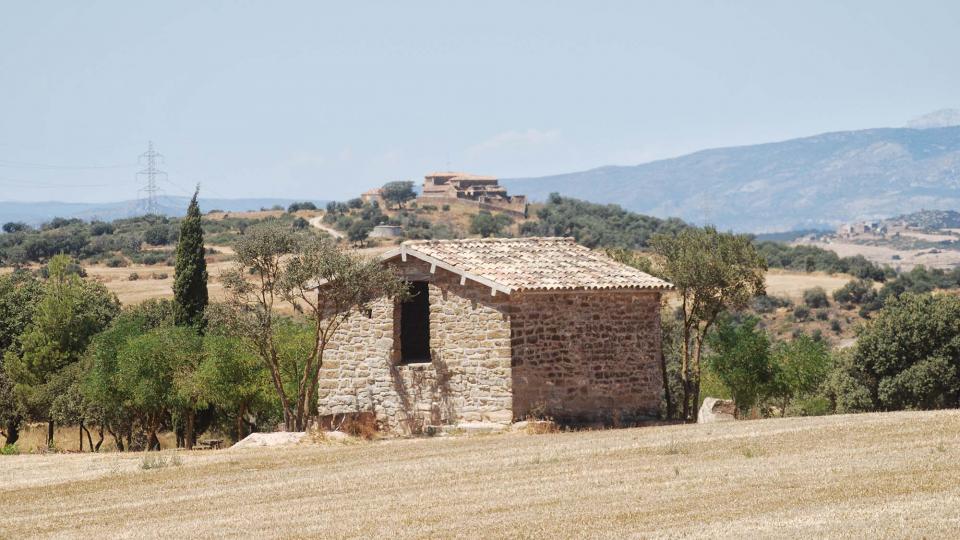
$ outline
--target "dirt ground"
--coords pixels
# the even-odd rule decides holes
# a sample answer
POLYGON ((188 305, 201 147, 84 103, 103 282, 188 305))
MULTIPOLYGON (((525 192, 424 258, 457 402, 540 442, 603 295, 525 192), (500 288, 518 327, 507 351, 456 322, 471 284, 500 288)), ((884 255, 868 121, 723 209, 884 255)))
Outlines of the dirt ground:
POLYGON ((417 538, 483 537, 487 538, 808 537, 954 537, 960 522, 960 410, 765 420, 537 435, 512 434, 235 450, 166 453, 168 466, 144 471, 144 454, 0 455, 0 531, 8 537, 252 537, 417 538))

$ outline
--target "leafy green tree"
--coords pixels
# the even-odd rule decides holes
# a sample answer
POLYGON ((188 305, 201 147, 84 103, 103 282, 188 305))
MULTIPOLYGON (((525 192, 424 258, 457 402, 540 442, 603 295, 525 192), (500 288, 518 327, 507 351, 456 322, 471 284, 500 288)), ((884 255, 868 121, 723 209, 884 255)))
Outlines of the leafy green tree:
POLYGON ((579 244, 594 248, 613 248, 636 249, 647 247, 653 234, 675 234, 689 226, 681 220, 674 218, 664 220, 650 216, 630 212, 617 205, 602 205, 562 196, 552 193, 543 207, 537 211, 537 219, 524 222, 520 228, 520 235, 525 236, 573 236, 579 244))
POLYGON ((82 390, 88 368, 82 360, 67 366, 55 374, 51 382, 51 386, 54 390, 50 413, 53 420, 61 425, 78 425, 79 437, 79 449, 82 453, 84 446, 84 435, 86 435, 89 450, 93 452, 99 450, 104 438, 102 426, 99 432, 99 440, 94 444, 88 425, 89 421, 94 420, 100 416, 96 404, 89 401, 82 390))
POLYGON ((798 397, 811 395, 817 391, 827 377, 830 367, 830 357, 825 341, 817 340, 803 333, 792 341, 780 342, 775 346, 772 357, 775 370, 775 379, 771 388, 771 397, 775 399, 781 411, 781 415, 785 416, 792 402, 798 397))
POLYGON ((855 369, 855 378, 861 381, 869 390, 873 407, 879 410, 928 409, 955 408, 960 406, 960 298, 950 295, 941 295, 905 293, 898 298, 891 298, 873 321, 860 332, 852 361, 855 369))
POLYGON ((350 225, 347 230, 348 239, 354 243, 362 246, 364 241, 366 240, 369 234, 373 230, 373 226, 370 222, 363 220, 357 220, 350 225))
POLYGON ((718 232, 713 226, 701 229, 687 228, 674 235, 659 234, 652 238, 651 243, 661 265, 657 273, 673 284, 681 301, 682 333, 681 378, 683 382, 682 417, 692 422, 699 400, 700 362, 706 337, 718 316, 726 310, 737 310, 746 307, 752 298, 764 293, 765 262, 755 249, 749 236, 718 232))
POLYGON ((746 414, 764 398, 774 378, 774 370, 770 358, 770 342, 765 332, 757 328, 759 320, 755 317, 748 317, 738 323, 728 316, 720 318, 714 330, 708 337, 708 343, 711 351, 706 360, 709 367, 731 392, 739 415, 746 414))
POLYGON ((135 411, 146 429, 148 436, 148 450, 160 450, 160 445, 157 434, 164 420, 173 412, 186 415, 188 446, 192 436, 189 415, 201 404, 197 373, 202 356, 202 339, 192 328, 176 327, 160 327, 144 334, 136 335, 123 343, 117 356, 119 360, 116 379, 117 388, 127 396, 131 409, 135 411))
POLYGON ((416 194, 413 189, 413 181, 395 181, 386 183, 382 189, 382 197, 388 203, 396 204, 398 208, 403 208, 405 202, 416 198, 416 194))
POLYGON ((232 418, 235 431, 234 436, 235 440, 240 440, 248 434, 247 423, 245 419, 248 415, 260 416, 262 412, 272 410, 276 404, 276 398, 271 389, 269 375, 263 363, 257 355, 237 338, 221 334, 211 329, 204 337, 204 353, 198 376, 206 396, 217 408, 232 418))
POLYGON ((206 266, 204 241, 200 210, 198 204, 198 191, 195 191, 188 208, 186 217, 182 220, 176 254, 176 262, 173 287, 175 306, 175 321, 177 325, 202 328, 203 314, 209 301, 208 286, 207 288, 208 275, 206 266))
POLYGON ((4 358, 6 372, 13 383, 17 398, 31 418, 48 422, 48 445, 53 443, 54 420, 49 412, 56 390, 50 384, 58 371, 78 361, 94 335, 104 329, 119 311, 119 301, 99 282, 85 281, 76 275, 66 273, 71 260, 68 256, 58 255, 50 262, 50 277, 43 285, 43 293, 30 324, 18 340, 18 350, 8 349, 4 358))
POLYGON ((108 328, 94 337, 86 352, 85 359, 87 363, 86 375, 81 389, 87 402, 93 405, 93 417, 101 429, 101 436, 104 429, 113 437, 118 450, 129 449, 135 424, 140 421, 139 412, 134 406, 128 388, 119 383, 119 369, 126 359, 121 357, 128 341, 161 327, 173 326, 174 301, 166 299, 154 299, 124 309, 112 322, 108 328))
POLYGON ((18 343, 18 339, 32 319, 36 306, 43 294, 42 284, 30 272, 23 270, 16 270, 12 273, 0 276, 0 433, 5 439, 5 444, 13 444, 19 439, 19 431, 25 412, 15 397, 12 384, 6 374, 3 357, 7 350, 18 343))
POLYGON ((9 234, 26 231, 31 228, 23 222, 6 222, 2 227, 3 232, 9 234))
POLYGON ((835 413, 854 413, 867 412, 875 410, 874 400, 867 377, 855 362, 854 356, 854 349, 848 348, 834 353, 831 360, 831 367, 824 382, 821 393, 829 402, 831 411, 835 413))
POLYGON ((230 295, 229 303, 209 314, 233 335, 244 339, 260 357, 265 364, 282 407, 286 429, 293 431, 302 430, 316 397, 316 390, 324 352, 335 332, 347 318, 377 299, 401 297, 406 291, 406 285, 385 265, 342 250, 335 243, 314 237, 308 238, 297 237, 290 230, 267 226, 253 229, 235 245, 237 266, 223 275, 223 283, 230 295), (311 341, 296 365, 296 391, 288 390, 284 373, 290 366, 282 361, 277 335, 278 323, 274 313, 274 306, 278 300, 285 300, 306 316, 312 330, 311 341))
POLYGON ((501 235, 504 228, 508 226, 512 223, 512 219, 508 216, 501 214, 494 215, 487 211, 479 211, 476 215, 472 216, 469 229, 471 234, 478 234, 484 238, 501 235))
POLYGON ((298 211, 305 210, 317 210, 316 205, 312 202, 306 201, 304 202, 295 202, 290 204, 287 210, 288 213, 294 213, 298 211))

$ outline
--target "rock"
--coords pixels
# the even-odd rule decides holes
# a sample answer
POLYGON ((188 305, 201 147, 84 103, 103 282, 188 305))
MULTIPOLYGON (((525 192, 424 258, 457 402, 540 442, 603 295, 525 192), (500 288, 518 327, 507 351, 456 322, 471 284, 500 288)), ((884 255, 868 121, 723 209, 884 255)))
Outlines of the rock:
POLYGON ((293 446, 301 443, 306 436, 305 432, 282 432, 264 433, 252 433, 231 447, 234 449, 264 447, 293 446))
POLYGON ((733 401, 729 400, 706 397, 698 413, 698 423, 722 422, 735 420, 735 405, 733 401))
POLYGON ((531 434, 537 434, 550 433, 558 431, 560 430, 555 422, 547 420, 524 420, 512 424, 510 428, 514 431, 519 431, 531 434))

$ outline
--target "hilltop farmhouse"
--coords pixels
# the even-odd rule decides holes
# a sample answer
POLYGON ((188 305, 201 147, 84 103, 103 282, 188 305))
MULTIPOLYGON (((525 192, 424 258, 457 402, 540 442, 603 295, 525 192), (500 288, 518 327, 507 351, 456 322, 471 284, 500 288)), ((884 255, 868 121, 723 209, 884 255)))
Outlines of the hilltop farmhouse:
POLYGON ((470 422, 490 422, 506 424, 533 416, 547 416, 564 423, 631 422, 657 416, 661 399, 660 342, 660 296, 672 285, 562 238, 407 241, 383 256, 383 263, 395 266, 409 283, 413 296, 402 304, 386 300, 375 303, 368 312, 354 315, 339 330, 326 356, 320 382, 318 409, 321 419, 358 414, 373 415, 382 428, 401 433, 419 433, 430 427, 470 422))
POLYGON ((483 176, 459 172, 436 172, 426 175, 420 198, 426 202, 449 202, 472 203, 481 209, 502 211, 522 217, 526 215, 527 202, 524 195, 508 195, 506 188, 500 186, 497 178, 489 176, 483 176))

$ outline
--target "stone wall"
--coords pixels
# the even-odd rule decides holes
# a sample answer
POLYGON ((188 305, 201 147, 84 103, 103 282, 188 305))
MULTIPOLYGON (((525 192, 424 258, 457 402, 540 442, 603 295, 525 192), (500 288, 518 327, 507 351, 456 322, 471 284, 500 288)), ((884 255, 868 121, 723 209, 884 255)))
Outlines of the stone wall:
POLYGON ((399 356, 399 306, 387 301, 376 302, 369 314, 356 314, 340 328, 325 355, 320 384, 318 405, 320 416, 374 412, 383 428, 404 433, 420 433, 425 426, 477 421, 508 423, 512 420, 510 333, 507 296, 500 294, 492 298, 490 289, 468 281, 464 287, 460 285, 458 276, 439 268, 430 275, 429 265, 414 258, 400 265, 408 280, 429 281, 431 363, 401 364, 399 356))
POLYGON ((662 392, 662 378, 660 364, 660 294, 656 292, 596 292, 542 293, 519 295, 514 299, 512 308, 513 390, 514 419, 545 415, 565 423, 583 424, 597 422, 626 424, 658 416, 662 392))

